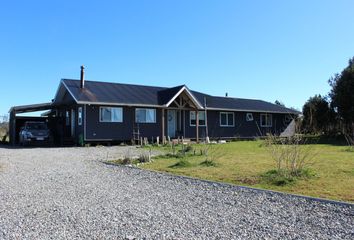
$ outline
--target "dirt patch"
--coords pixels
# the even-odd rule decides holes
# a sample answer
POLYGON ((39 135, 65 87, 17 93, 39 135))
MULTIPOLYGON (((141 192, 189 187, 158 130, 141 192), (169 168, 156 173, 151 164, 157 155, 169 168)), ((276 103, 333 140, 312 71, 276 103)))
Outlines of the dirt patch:
POLYGON ((235 181, 239 182, 243 184, 252 185, 258 184, 260 182, 260 178, 256 176, 252 176, 250 177, 237 177, 236 176, 235 181))

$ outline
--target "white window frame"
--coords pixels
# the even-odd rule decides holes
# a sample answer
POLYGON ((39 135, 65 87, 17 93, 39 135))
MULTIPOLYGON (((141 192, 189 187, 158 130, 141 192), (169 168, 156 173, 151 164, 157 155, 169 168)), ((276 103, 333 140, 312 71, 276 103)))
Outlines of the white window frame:
POLYGON ((136 108, 135 111, 135 123, 144 123, 151 124, 156 123, 156 109, 154 108, 136 108), (146 119, 147 110, 152 110, 154 113, 154 121, 146 121, 147 117, 146 119), (144 110, 145 112, 145 121, 138 121, 137 116, 137 111, 141 111, 144 110))
POLYGON ((78 110, 78 125, 81 126, 82 124, 82 107, 79 107, 78 110))
MULTIPOLYGON (((196 111, 190 111, 190 116, 189 118, 190 126, 196 126, 196 124, 192 124, 191 120, 192 122, 192 120, 196 120, 196 111), (192 119, 192 115, 194 112, 194 119, 192 119)), ((204 124, 202 125, 200 124, 198 126, 202 126, 206 126, 206 116, 205 111, 198 111, 198 118, 199 124, 200 122, 201 118, 200 117, 201 114, 204 114, 204 124)))
MULTIPOLYGON (((263 127, 272 127, 272 114, 260 114, 260 126, 263 127), (263 115, 265 117, 267 117, 265 118, 270 117, 270 124, 263 125, 262 123, 262 119, 263 115)), ((267 119, 266 120, 265 122, 267 122, 267 119)))
POLYGON ((110 123, 122 123, 123 121, 123 108, 121 107, 105 107, 103 106, 99 108, 99 122, 110 123), (121 113, 121 121, 117 120, 118 121, 114 120, 113 121, 113 116, 111 113, 111 120, 109 121, 102 120, 101 115, 102 108, 103 109, 119 109, 121 113))
POLYGON ((219 115, 219 123, 220 127, 234 127, 235 125, 235 117, 234 112, 220 112, 219 115), (226 114, 226 125, 222 125, 221 122, 221 116, 222 114, 226 114), (228 121, 228 119, 229 121, 228 115, 232 115, 233 117, 232 116, 233 122, 231 126, 228 121))
POLYGON ((246 121, 248 121, 249 122, 254 120, 253 113, 246 113, 246 121))

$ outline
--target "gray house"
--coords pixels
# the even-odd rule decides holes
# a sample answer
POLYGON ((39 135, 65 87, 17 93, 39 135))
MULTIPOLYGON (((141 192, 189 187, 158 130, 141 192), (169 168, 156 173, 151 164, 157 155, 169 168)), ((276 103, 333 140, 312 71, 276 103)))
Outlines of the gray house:
POLYGON ((264 135, 268 133, 279 134, 288 126, 291 121, 300 112, 260 100, 256 100, 227 97, 218 97, 191 90, 185 85, 170 88, 91 81, 85 81, 82 67, 81 80, 62 79, 52 102, 48 103, 13 107, 10 111, 10 134, 12 143, 16 143, 19 129, 24 120, 16 116, 17 113, 49 109, 46 119, 56 140, 61 143, 65 142, 74 144, 92 142, 117 142, 131 140, 135 138, 146 137, 150 140, 157 137, 161 139, 168 137, 172 138, 183 137, 198 140, 207 136, 217 139, 238 138, 251 138, 264 135))

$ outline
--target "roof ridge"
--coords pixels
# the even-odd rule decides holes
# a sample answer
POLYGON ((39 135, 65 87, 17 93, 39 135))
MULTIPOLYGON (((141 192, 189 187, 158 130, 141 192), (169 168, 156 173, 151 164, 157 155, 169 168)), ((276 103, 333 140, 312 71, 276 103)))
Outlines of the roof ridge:
POLYGON ((228 99, 242 100, 246 100, 259 101, 263 101, 265 100, 258 99, 248 98, 244 98, 230 97, 219 96, 209 95, 210 96, 219 98, 228 99))
MULTIPOLYGON (((110 84, 121 85, 125 85, 141 87, 160 88, 158 89, 168 89, 168 87, 164 87, 148 85, 143 85, 127 83, 113 82, 102 81, 92 80, 85 80, 85 82, 101 83, 110 84)), ((63 78, 62 80, 76 81, 80 81, 79 79, 75 79, 63 78)))

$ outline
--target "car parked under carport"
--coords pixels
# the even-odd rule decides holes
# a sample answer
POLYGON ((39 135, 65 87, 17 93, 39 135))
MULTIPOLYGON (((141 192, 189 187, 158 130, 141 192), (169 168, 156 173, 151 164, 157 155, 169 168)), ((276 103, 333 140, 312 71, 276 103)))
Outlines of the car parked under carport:
POLYGON ((51 144, 52 142, 52 136, 46 122, 42 121, 26 121, 21 129, 19 133, 19 141, 20 145, 24 145, 23 146, 31 144, 51 144))

